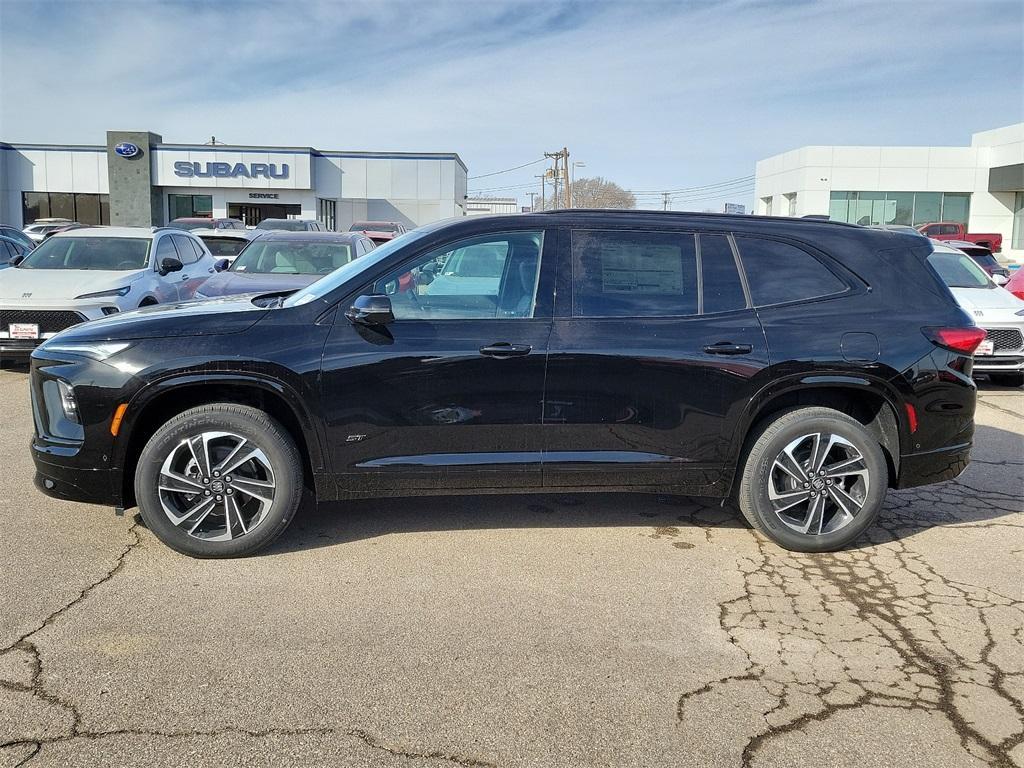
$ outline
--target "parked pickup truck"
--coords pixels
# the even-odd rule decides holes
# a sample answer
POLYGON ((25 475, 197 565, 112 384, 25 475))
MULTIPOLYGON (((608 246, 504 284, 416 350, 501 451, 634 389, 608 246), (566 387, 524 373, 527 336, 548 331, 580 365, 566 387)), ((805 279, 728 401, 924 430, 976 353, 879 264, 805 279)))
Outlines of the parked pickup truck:
POLYGON ((956 240, 971 242, 985 247, 994 253, 1001 252, 1002 235, 998 233, 987 233, 983 234, 967 233, 965 225, 954 222, 935 222, 916 227, 920 233, 932 239, 941 241, 956 240))

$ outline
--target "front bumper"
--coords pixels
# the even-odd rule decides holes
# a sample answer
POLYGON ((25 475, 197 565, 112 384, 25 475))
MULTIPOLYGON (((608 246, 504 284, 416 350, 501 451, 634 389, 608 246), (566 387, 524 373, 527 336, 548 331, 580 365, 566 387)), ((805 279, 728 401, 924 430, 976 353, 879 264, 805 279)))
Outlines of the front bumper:
POLYGON ((1015 373, 1024 372, 1024 355, 1000 355, 995 355, 977 356, 974 358, 973 373, 1015 373))
POLYGON ((35 486, 46 495, 62 500, 116 506, 121 506, 120 473, 116 473, 109 469, 87 469, 82 467, 50 463, 41 459, 38 447, 33 445, 33 456, 36 469, 34 479, 35 486))
POLYGON ((109 299, 81 301, 43 301, 27 304, 11 301, 0 304, 0 353, 16 356, 28 355, 43 342, 68 328, 118 312, 119 308, 113 296, 109 299), (11 324, 25 324, 38 326, 38 339, 12 338, 11 324))

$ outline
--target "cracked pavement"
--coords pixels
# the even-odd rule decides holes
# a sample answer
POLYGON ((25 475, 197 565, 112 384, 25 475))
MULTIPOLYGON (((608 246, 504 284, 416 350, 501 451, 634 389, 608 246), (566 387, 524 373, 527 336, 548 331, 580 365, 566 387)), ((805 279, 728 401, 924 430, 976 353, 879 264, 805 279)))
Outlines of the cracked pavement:
POLYGON ((827 556, 787 553, 751 532, 732 511, 685 498, 618 494, 471 497, 365 502, 308 509, 267 554, 239 561, 192 561, 162 546, 141 524, 103 508, 49 500, 33 489, 27 444, 31 428, 25 373, 0 369, 0 520, 0 765, 659 766, 1024 766, 1024 393, 983 383, 973 464, 959 480, 890 495, 883 515, 857 547, 827 556))

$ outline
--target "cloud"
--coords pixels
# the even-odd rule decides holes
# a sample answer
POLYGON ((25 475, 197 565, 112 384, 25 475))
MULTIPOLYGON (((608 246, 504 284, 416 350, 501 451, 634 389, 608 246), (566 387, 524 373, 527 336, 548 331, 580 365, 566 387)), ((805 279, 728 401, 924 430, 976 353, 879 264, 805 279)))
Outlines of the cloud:
MULTIPOLYGON (((200 141, 211 135, 232 143, 310 145, 326 149, 458 151, 475 175, 519 164, 565 145, 595 173, 637 190, 687 187, 750 175, 757 159, 804 144, 965 144, 971 132, 1022 120, 1022 10, 1018 2, 774 3, 738 1, 719 3, 403 3, 373 2, 330 3, 4 3, 0 8, 0 132, 4 140, 100 143, 107 128, 149 128, 170 141, 200 141)), ((491 188, 530 183, 537 166, 479 182, 491 188)))

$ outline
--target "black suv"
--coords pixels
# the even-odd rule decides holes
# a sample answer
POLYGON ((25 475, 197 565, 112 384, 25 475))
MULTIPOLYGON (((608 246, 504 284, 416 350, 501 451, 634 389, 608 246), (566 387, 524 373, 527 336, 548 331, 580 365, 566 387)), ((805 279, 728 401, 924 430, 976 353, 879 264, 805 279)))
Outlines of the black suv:
POLYGON ((32 355, 31 384, 36 430, 32 446, 40 489, 59 498, 125 507, 138 504, 145 524, 170 547, 197 557, 227 557, 254 553, 286 530, 307 487, 321 500, 465 493, 615 490, 733 498, 749 523, 786 548, 825 552, 849 544, 873 522, 888 490, 953 479, 967 466, 973 434, 972 352, 983 337, 925 261, 933 246, 920 237, 823 221, 653 212, 559 211, 443 222, 409 232, 303 289, 143 309, 73 327, 41 345, 32 355))

